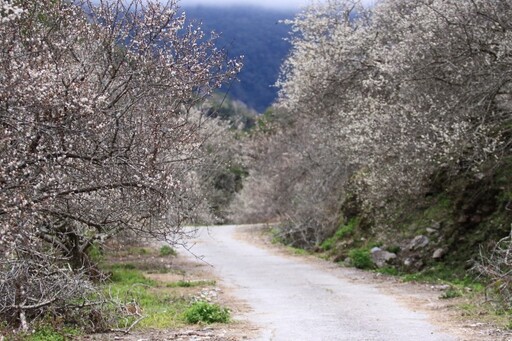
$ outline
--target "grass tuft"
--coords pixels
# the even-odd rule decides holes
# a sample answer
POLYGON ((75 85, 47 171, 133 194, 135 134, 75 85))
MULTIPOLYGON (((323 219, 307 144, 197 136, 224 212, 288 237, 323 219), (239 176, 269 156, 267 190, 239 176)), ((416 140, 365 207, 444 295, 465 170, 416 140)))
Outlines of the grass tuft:
POLYGON ((216 304, 212 304, 204 301, 199 301, 192 304, 184 313, 184 318, 186 322, 193 324, 203 323, 207 324, 216 323, 225 323, 229 322, 230 318, 230 314, 229 309, 223 308, 216 304))
POLYGON ((371 256, 370 250, 366 248, 360 248, 358 249, 353 249, 349 252, 349 256, 352 260, 353 264, 356 268, 363 269, 370 269, 374 268, 374 265, 372 261, 371 256))
POLYGON ((212 286, 216 285, 216 281, 212 280, 191 281, 187 281, 181 280, 180 281, 169 283, 165 286, 169 288, 184 287, 188 287, 207 286, 212 286))
POLYGON ((169 245, 165 245, 161 247, 159 251, 160 256, 164 257, 171 256, 177 256, 177 252, 171 247, 169 245))

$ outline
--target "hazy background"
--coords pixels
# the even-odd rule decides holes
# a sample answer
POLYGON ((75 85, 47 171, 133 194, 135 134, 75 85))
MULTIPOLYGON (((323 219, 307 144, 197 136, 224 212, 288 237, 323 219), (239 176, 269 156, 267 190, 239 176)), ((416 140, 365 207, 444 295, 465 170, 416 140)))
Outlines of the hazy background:
MULTIPOLYGON (((307 5, 320 0, 182 0, 177 4, 187 12, 187 18, 202 21, 205 31, 215 31, 222 34, 218 45, 228 50, 230 57, 244 55, 244 67, 239 76, 240 80, 222 89, 232 98, 243 102, 260 113, 264 112, 276 99, 278 89, 273 86, 278 78, 281 64, 289 53, 290 45, 286 40, 290 27, 280 22, 285 19, 291 19, 302 9, 307 5)), ((366 4, 370 5, 376 1, 373 0, 362 0, 366 4)))
POLYGON ((180 3, 181 6, 194 6, 198 5, 213 6, 219 7, 220 6, 230 6, 234 5, 241 6, 260 6, 269 8, 284 9, 297 9, 301 6, 309 2, 308 0, 181 0, 180 3))

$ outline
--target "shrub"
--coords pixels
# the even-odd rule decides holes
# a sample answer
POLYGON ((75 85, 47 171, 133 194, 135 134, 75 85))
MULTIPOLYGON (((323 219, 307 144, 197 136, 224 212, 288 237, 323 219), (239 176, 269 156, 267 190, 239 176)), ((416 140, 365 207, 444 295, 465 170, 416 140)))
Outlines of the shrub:
POLYGON ((161 247, 159 252, 161 257, 170 256, 176 256, 177 254, 175 250, 171 247, 167 245, 165 245, 161 247))
POLYGON ((335 236, 338 240, 349 236, 354 232, 355 228, 358 224, 358 220, 357 218, 353 218, 345 225, 343 225, 336 231, 335 236))
POLYGON ((223 308, 216 304, 212 304, 204 301, 199 301, 194 303, 185 311, 184 316, 185 321, 192 324, 203 323, 207 324, 219 322, 220 323, 225 323, 229 322, 230 317, 230 313, 228 309, 223 308))
POLYGON ((361 249, 354 249, 349 252, 349 256, 352 260, 355 267, 361 269, 370 269, 374 267, 373 263, 371 259, 371 254, 369 250, 364 248, 359 248, 361 249))
POLYGON ((328 251, 332 249, 335 242, 335 241, 333 237, 326 239, 320 246, 321 249, 325 251, 328 251))
POLYGON ((357 218, 353 218, 346 224, 340 225, 338 229, 332 237, 325 240, 320 244, 320 248, 325 251, 328 251, 332 249, 337 241, 341 240, 353 234, 354 231, 359 222, 357 218))

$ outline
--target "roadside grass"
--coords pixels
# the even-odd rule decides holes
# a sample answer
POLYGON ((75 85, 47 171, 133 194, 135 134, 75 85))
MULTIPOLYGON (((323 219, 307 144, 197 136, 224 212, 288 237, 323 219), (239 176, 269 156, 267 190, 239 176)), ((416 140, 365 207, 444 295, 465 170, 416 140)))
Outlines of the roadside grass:
POLYGON ((167 282, 166 287, 171 288, 187 288, 191 287, 208 286, 212 286, 216 285, 216 281, 212 280, 179 280, 179 281, 168 283, 167 282))
MULTIPOLYGON (((95 257, 99 262, 100 269, 107 275, 106 281, 100 288, 103 294, 110 301, 103 308, 102 312, 111 324, 107 327, 116 330, 131 330, 176 329, 182 328, 190 324, 228 323, 230 319, 230 310, 214 303, 203 302, 197 288, 213 288, 216 284, 216 280, 200 279, 184 279, 195 275, 182 268, 174 267, 168 258, 177 255, 171 247, 153 248, 136 246, 128 248, 106 252, 95 250, 95 257), (176 277, 184 277, 178 281, 176 277)), ((38 324, 33 326, 34 331, 30 333, 13 333, 0 323, 0 340, 57 341, 71 340, 84 335, 84 331, 71 325, 64 325, 56 323, 51 319, 44 319, 38 324), (4 339, 1 335, 7 335, 4 339)))
POLYGON ((374 270, 377 272, 397 277, 406 282, 414 282, 426 284, 439 287, 441 291, 438 299, 445 300, 453 300, 453 304, 460 313, 461 317, 465 319, 480 321, 480 322, 495 326, 500 329, 505 329, 512 330, 512 311, 503 309, 499 301, 493 298, 492 291, 493 287, 488 287, 483 280, 456 269, 452 269, 440 264, 429 268, 421 272, 410 274, 401 272, 393 268, 386 268, 374 270))
POLYGON ((66 341, 72 339, 81 335, 82 334, 80 330, 68 327, 60 329, 60 330, 55 328, 50 325, 44 325, 31 334, 19 335, 20 336, 19 340, 34 341, 66 341))
POLYGON ((177 256, 177 254, 175 250, 170 246, 169 245, 165 245, 160 248, 159 253, 161 257, 173 256, 177 256))
MULTIPOLYGON (((160 274, 173 273, 185 277, 186 273, 181 269, 176 269, 165 267, 160 259, 176 255, 174 249, 164 246, 159 249, 146 249, 144 254, 153 261, 147 261, 138 259, 125 263, 119 263, 117 257, 109 257, 103 265, 103 269, 110 274, 110 280, 104 287, 105 292, 132 312, 119 319, 117 328, 126 329, 140 317, 144 316, 133 329, 172 329, 179 328, 191 323, 186 314, 197 302, 196 293, 192 289, 198 287, 212 287, 216 285, 216 280, 175 280, 173 275, 163 281, 166 276, 157 276, 158 280, 148 278, 153 274, 160 274)), ((133 249, 139 256, 141 248, 133 249)), ((129 258, 130 254, 123 254, 124 259, 129 258)), ((223 312, 228 310, 219 306, 223 312)))
POLYGON ((129 327, 140 315, 145 317, 136 325, 135 329, 154 328, 158 329, 171 328, 177 328, 181 327, 185 324, 181 316, 190 304, 190 300, 185 296, 181 296, 178 292, 158 290, 164 286, 164 284, 147 278, 138 270, 113 269, 113 281, 105 286, 105 291, 124 308, 125 308, 128 314, 121 315, 119 319, 117 328, 124 329, 129 327))
POLYGON ((332 237, 325 240, 320 244, 320 248, 324 251, 330 251, 335 247, 336 243, 352 235, 354 232, 359 222, 357 218, 352 218, 348 223, 344 224, 340 224, 337 230, 332 237))
POLYGON ((218 305, 203 301, 194 302, 184 313, 183 316, 186 322, 193 324, 204 323, 202 324, 221 323, 228 323, 230 320, 230 314, 229 310, 218 305))
POLYGON ((310 255, 312 253, 304 249, 300 248, 298 248, 290 246, 286 246, 287 250, 292 253, 296 255, 302 256, 306 255, 310 255))
MULTIPOLYGON (((353 266, 360 269, 395 277, 405 282, 416 282, 440 287, 439 300, 453 300, 453 305, 460 313, 462 319, 476 320, 503 329, 512 330, 512 312, 499 308, 499 304, 491 297, 484 281, 470 274, 464 269, 454 269, 442 264, 431 266, 420 272, 414 273, 406 273, 395 267, 390 266, 376 269, 371 260, 369 247, 349 249, 348 254, 353 266)), ((340 240, 337 238, 350 236, 353 232, 354 223, 349 223, 350 228, 342 227, 337 233, 337 237, 333 236, 325 241, 326 245, 320 245, 320 252, 313 252, 288 246, 280 239, 275 237, 279 234, 275 231, 271 231, 270 235, 273 244, 283 244, 287 253, 298 255, 314 255, 323 260, 332 260, 329 254, 333 246, 340 240)), ((399 245, 386 248, 390 252, 398 253, 400 249, 399 245)), ((371 246, 378 246, 378 244, 367 244, 371 246)))

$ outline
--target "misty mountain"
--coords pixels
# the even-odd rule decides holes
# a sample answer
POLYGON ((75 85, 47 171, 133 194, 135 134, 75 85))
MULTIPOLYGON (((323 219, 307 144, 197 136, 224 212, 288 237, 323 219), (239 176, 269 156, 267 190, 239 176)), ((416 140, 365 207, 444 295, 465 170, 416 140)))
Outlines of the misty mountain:
POLYGON ((231 97, 245 103, 259 112, 263 112, 275 99, 277 95, 277 89, 273 86, 277 79, 279 74, 280 65, 289 52, 290 44, 284 39, 288 36, 289 26, 279 22, 280 20, 293 18, 294 13, 290 11, 266 9, 257 7, 244 6, 224 7, 197 6, 184 8, 189 19, 200 21, 205 32, 215 31, 221 35, 218 41, 218 47, 227 49, 230 57, 244 55, 244 68, 239 76, 240 82, 235 82, 229 87, 225 86, 223 90, 228 92, 231 97))

